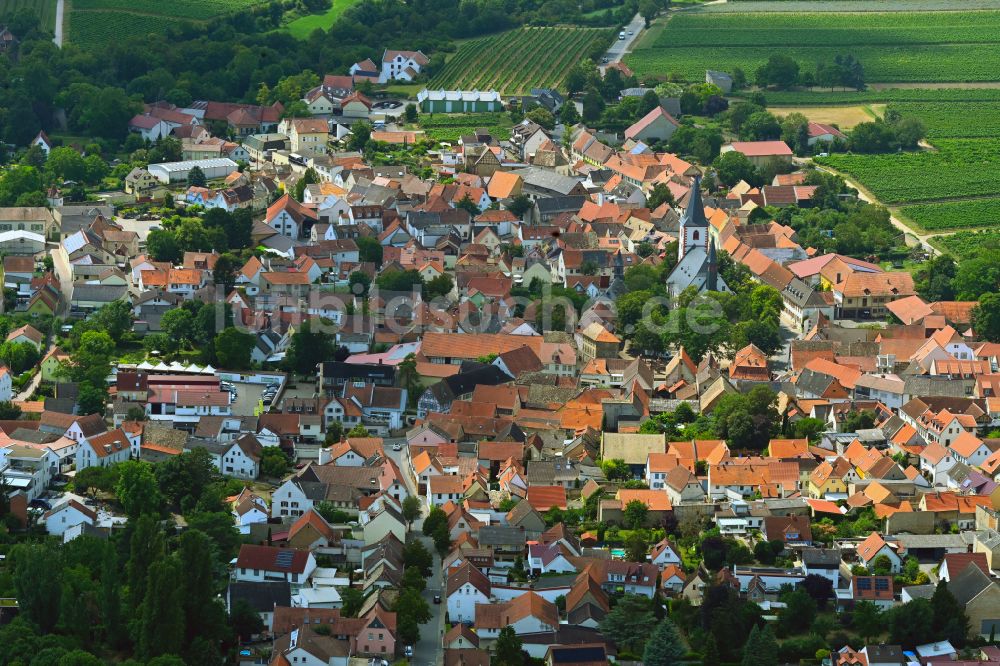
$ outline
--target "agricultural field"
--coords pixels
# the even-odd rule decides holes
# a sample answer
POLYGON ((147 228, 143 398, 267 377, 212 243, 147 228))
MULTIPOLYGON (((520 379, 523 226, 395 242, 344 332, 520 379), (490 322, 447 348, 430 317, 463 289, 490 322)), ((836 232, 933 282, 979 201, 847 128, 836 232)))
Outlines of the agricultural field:
POLYGON ((1000 11, 806 13, 736 13, 692 11, 674 15, 653 44, 638 48, 625 60, 640 76, 676 73, 690 80, 701 80, 707 68, 730 71, 737 66, 750 75, 773 54, 787 54, 807 67, 849 52, 864 65, 867 81, 888 82, 996 81, 1000 57, 1000 11))
POLYGON ((881 105, 866 106, 860 105, 853 106, 788 107, 779 107, 769 106, 768 110, 775 115, 782 118, 792 113, 800 113, 806 116, 809 120, 820 123, 835 125, 841 129, 849 129, 862 122, 869 122, 875 119, 876 115, 880 116, 883 110, 881 105))
POLYGON ((495 90, 505 94, 523 93, 538 87, 560 87, 570 69, 583 58, 595 43, 608 44, 612 37, 611 31, 606 29, 571 27, 529 27, 466 42, 431 81, 429 87, 438 89, 495 90))
POLYGON ((1000 137, 1000 104, 993 102, 901 102, 889 104, 889 108, 897 111, 904 115, 918 116, 926 126, 928 139, 932 141, 936 139, 947 138, 1000 137))
POLYGON ((328 30, 339 17, 349 8, 358 2, 358 0, 333 0, 331 8, 323 13, 303 16, 288 23, 284 29, 297 39, 305 40, 317 29, 328 30))
POLYGON ((483 113, 481 114, 441 114, 421 115, 418 122, 419 128, 424 130, 426 138, 436 141, 455 142, 462 134, 470 134, 473 130, 481 128, 487 129, 498 140, 508 137, 513 124, 508 115, 504 113, 483 113))
POLYGON ((50 31, 54 31, 54 26, 57 0, 0 0, 0 20, 5 20, 16 12, 26 9, 38 16, 41 26, 50 31))
POLYGON ((141 35, 151 33, 161 33, 165 29, 186 20, 199 22, 265 2, 267 0, 172 0, 165 2, 154 0, 73 0, 67 19, 68 23, 67 35, 70 41, 86 46, 95 46, 124 35, 141 35))
POLYGON ((959 260, 975 256, 983 249, 1000 249, 1000 229, 989 229, 980 232, 964 231, 932 239, 932 243, 944 251, 949 253, 959 260))
POLYGON ((933 232, 990 227, 1000 228, 1000 198, 986 198, 942 203, 921 204, 903 207, 900 212, 912 222, 915 227, 926 232, 933 232))
POLYGON ((767 91, 765 96, 769 106, 837 106, 873 103, 908 102, 960 102, 964 103, 981 102, 1000 102, 1000 88, 888 88, 880 90, 870 89, 864 91, 818 90, 767 91))
POLYGON ((835 154, 822 158, 816 158, 817 162, 848 174, 860 182, 883 203, 898 204, 967 197, 1000 195, 1000 139, 943 139, 933 142, 936 150, 873 155, 853 154, 835 154))

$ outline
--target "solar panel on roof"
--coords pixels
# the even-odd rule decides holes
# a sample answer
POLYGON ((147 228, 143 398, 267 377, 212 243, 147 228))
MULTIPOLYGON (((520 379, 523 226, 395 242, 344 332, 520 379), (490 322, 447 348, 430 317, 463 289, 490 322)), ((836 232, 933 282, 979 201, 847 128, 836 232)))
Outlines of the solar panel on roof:
POLYGON ((886 578, 879 578, 875 580, 875 590, 889 590, 889 580, 886 578))
POLYGON ((275 560, 276 567, 288 569, 291 568, 294 557, 294 552, 289 550, 282 550, 277 553, 275 560))
POLYGON ((860 578, 856 579, 859 589, 871 589, 871 579, 865 578, 860 578))

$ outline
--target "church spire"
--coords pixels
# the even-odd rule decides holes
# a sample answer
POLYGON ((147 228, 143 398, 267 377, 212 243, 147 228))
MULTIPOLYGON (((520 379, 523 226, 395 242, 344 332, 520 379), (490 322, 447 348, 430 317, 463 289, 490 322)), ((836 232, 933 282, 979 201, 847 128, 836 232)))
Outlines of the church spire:
POLYGON ((708 228, 708 222, 704 212, 704 206, 700 190, 701 177, 700 174, 695 176, 691 189, 687 207, 685 210, 680 222, 682 227, 689 228, 708 228))

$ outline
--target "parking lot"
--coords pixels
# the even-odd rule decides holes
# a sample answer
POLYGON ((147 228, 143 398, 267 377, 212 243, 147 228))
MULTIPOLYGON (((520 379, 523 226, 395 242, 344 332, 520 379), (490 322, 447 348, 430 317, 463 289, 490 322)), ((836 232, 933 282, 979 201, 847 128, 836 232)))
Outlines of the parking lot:
POLYGON ((238 396, 233 403, 233 414, 236 416, 253 416, 264 389, 266 385, 257 383, 247 383, 235 382, 238 396))

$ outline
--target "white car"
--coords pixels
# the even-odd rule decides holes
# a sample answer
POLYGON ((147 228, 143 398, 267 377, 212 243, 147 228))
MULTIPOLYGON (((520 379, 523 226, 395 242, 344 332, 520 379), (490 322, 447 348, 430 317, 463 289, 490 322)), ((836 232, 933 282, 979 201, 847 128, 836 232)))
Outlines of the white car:
POLYGON ((395 451, 402 451, 402 444, 397 442, 392 445, 392 450, 395 451))

